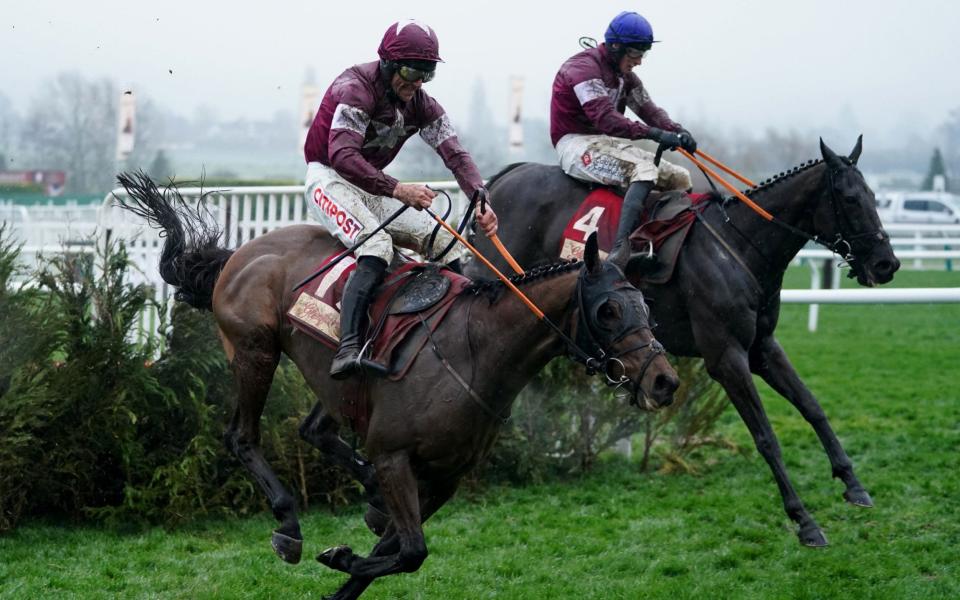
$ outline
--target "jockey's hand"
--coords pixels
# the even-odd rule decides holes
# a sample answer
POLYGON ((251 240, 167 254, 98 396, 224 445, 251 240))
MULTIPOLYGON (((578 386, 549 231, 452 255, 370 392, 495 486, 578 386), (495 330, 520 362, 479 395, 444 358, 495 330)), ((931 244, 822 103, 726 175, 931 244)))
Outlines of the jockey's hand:
POLYGON ((475 218, 477 223, 485 235, 489 237, 493 236, 498 231, 498 219, 491 205, 487 202, 485 212, 481 213, 481 203, 478 203, 475 209, 475 218))
POLYGON ((431 207, 432 199, 438 194, 424 185, 410 184, 406 184, 398 182, 393 192, 393 197, 399 200, 403 203, 418 210, 431 207))
POLYGON ((697 142, 689 131, 685 129, 681 129, 680 134, 681 148, 688 152, 692 154, 696 152, 697 148, 697 142))
POLYGON ((647 137, 652 140, 672 150, 682 146, 681 138, 679 134, 654 127, 650 127, 647 137))

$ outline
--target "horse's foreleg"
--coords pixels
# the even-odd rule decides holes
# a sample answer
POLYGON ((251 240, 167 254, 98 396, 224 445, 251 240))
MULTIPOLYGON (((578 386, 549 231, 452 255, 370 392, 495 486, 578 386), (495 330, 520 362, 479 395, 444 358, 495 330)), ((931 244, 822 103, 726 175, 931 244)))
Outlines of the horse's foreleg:
POLYGON ((751 352, 751 368, 753 372, 762 377, 767 384, 790 402, 811 425, 818 436, 830 461, 834 477, 841 479, 846 487, 844 497, 851 503, 858 506, 873 507, 873 501, 854 473, 853 465, 831 427, 827 418, 819 403, 800 378, 780 345, 774 337, 770 336, 760 341, 751 352))
POLYGON ((262 350, 238 349, 231 364, 237 386, 238 394, 229 425, 224 436, 226 446, 248 470, 266 494, 274 515, 281 524, 273 534, 271 543, 275 551, 283 560, 295 564, 300 561, 302 549, 302 535, 297 517, 295 500, 283 485, 265 459, 259 446, 260 438, 259 422, 279 358, 278 354, 262 350))
POLYGON ((321 451, 332 463, 345 469, 364 487, 368 502, 373 510, 368 512, 383 518, 374 522, 372 516, 367 516, 367 524, 375 534, 381 535, 386 524, 386 508, 381 497, 375 471, 373 465, 362 457, 338 435, 339 425, 335 419, 323 411, 322 403, 318 402, 299 428, 300 437, 321 451))
MULTIPOLYGON (((798 536, 803 544, 810 546, 826 546, 827 542, 825 535, 803 504, 791 483, 781 456, 781 451, 775 434, 762 406, 760 398, 752 380, 746 352, 733 345, 728 345, 715 356, 705 356, 706 367, 711 376, 721 383, 753 437, 756 447, 771 468, 783 500, 785 512, 799 527, 798 536)), ((710 348, 718 346, 705 346, 701 344, 700 348, 710 348)))

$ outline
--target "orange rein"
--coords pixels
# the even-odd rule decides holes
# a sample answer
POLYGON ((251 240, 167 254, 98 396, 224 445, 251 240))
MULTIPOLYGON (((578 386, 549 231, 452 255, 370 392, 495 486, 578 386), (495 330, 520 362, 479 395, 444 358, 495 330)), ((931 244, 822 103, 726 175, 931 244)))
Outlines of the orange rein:
POLYGON ((512 256, 499 239, 497 235, 493 233, 489 238, 501 255, 507 262, 516 274, 524 274, 525 272, 516 260, 512 256))
POLYGON ((774 217, 769 213, 734 187, 709 167, 702 163, 685 150, 678 148, 677 151, 679 152, 699 167, 706 173, 730 191, 745 204, 766 220, 773 221, 774 217))
POLYGON ((750 187, 755 187, 755 183, 743 176, 706 153, 698 149, 694 153, 705 159, 727 173, 750 187))
MULTIPOLYGON (((460 242, 465 246, 499 278, 540 320, 544 320, 546 315, 520 290, 488 260, 462 236, 429 208, 423 208, 427 213, 460 242)), ((500 240, 495 240, 495 246, 500 240)))

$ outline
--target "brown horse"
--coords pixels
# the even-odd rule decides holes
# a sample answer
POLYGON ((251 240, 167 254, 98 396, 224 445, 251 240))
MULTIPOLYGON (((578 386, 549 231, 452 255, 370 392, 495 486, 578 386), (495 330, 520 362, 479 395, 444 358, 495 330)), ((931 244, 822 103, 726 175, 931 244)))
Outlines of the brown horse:
MULTIPOLYGON (((293 360, 320 401, 301 427, 302 437, 352 472, 374 494, 381 494, 391 521, 369 557, 360 557, 344 546, 330 549, 317 557, 322 563, 352 576, 334 598, 357 598, 376 577, 417 570, 428 555, 421 525, 452 496, 462 475, 486 455, 516 395, 549 360, 566 352, 588 359, 636 395, 644 393, 648 409, 669 404, 678 381, 648 325, 648 312, 641 293, 627 282, 626 272, 634 266, 626 246, 601 262, 595 237, 589 241, 583 264, 567 262, 542 267, 514 280, 555 326, 551 328, 535 317, 513 294, 505 294, 501 283, 476 282, 456 299, 443 326, 436 330, 406 377, 399 381, 369 379, 370 416, 363 447, 370 462, 359 460, 337 434, 343 420, 341 409, 346 384, 327 375, 333 351, 304 335, 297 335, 284 316, 295 297, 291 288, 309 274, 319 259, 339 249, 337 242, 316 225, 285 227, 254 239, 234 251, 217 247, 219 232, 205 224, 202 210, 186 206, 175 190, 168 190, 166 199, 147 177, 122 175, 118 178, 129 194, 118 202, 164 230, 166 237, 159 269, 165 281, 178 288, 177 299, 213 311, 237 385, 238 397, 226 435, 226 443, 261 486, 280 525, 273 535, 273 547, 284 560, 298 563, 303 545, 294 499, 267 464, 259 447, 259 421, 281 353, 293 360)), ((411 353, 412 338, 397 351, 411 353)))
MULTIPOLYGON (((862 137, 848 157, 838 156, 821 141, 822 161, 813 161, 772 178, 746 193, 777 218, 774 223, 763 219, 742 203, 711 203, 694 224, 679 255, 673 277, 665 284, 650 284, 635 276, 631 281, 642 290, 650 304, 658 338, 673 355, 702 357, 711 376, 721 383, 753 437, 759 451, 772 470, 788 516, 797 523, 800 542, 812 546, 826 545, 826 538, 794 490, 781 457, 781 451, 750 374, 756 374, 794 405, 812 426, 828 454, 833 474, 847 486, 843 496, 854 505, 870 507, 873 501, 856 476, 852 464, 833 431, 818 402, 799 377, 774 335, 779 315, 781 282, 790 262, 811 237, 844 255, 860 285, 872 286, 890 281, 899 265, 877 215, 874 196, 856 165, 862 149, 862 137)), ((565 175, 558 167, 530 163, 512 165, 490 180, 491 201, 505 225, 500 237, 521 264, 527 267, 554 260, 559 254, 564 228, 590 191, 590 187, 565 175)), ((487 240, 477 239, 478 250, 489 253, 493 249, 487 240)), ((467 275, 480 269, 468 264, 467 275)))

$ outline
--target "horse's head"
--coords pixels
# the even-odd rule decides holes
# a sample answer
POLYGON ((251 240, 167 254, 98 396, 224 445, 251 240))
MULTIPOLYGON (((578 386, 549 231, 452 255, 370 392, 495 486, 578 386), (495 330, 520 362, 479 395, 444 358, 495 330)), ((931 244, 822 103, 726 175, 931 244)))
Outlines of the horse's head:
POLYGON ((649 323, 649 311, 641 291, 630 284, 626 275, 636 263, 631 261, 629 244, 620 244, 605 262, 600 259, 595 233, 588 238, 584 255, 584 266, 579 277, 577 287, 578 320, 576 345, 599 359, 599 363, 591 365, 602 371, 612 385, 620 385, 629 383, 634 403, 649 411, 672 404, 673 394, 679 383, 676 373, 666 359, 663 347, 653 336, 649 323))
POLYGON ((887 234, 883 229, 877 212, 874 194, 865 181, 857 166, 862 147, 862 134, 849 157, 838 156, 820 139, 820 147, 826 168, 822 187, 825 191, 814 214, 814 229, 822 239, 834 243, 834 250, 847 258, 852 270, 849 276, 856 277, 861 285, 872 286, 889 282, 901 264, 894 254, 887 234))

